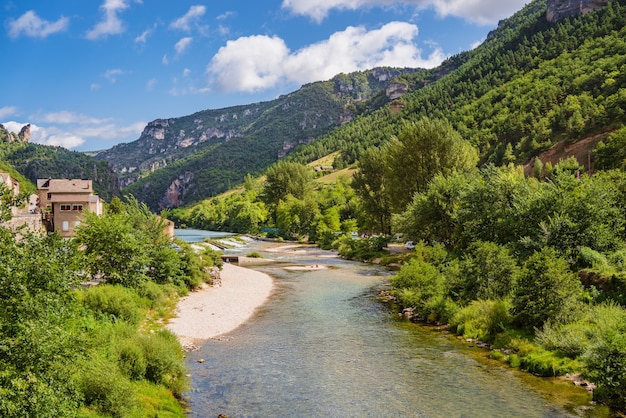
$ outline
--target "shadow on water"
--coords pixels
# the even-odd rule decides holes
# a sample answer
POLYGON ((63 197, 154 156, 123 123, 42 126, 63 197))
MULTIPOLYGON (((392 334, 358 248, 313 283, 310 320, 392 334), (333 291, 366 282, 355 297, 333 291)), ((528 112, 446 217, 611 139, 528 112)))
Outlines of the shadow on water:
POLYGON ((256 244, 254 249, 267 258, 281 259, 279 264, 254 265, 254 269, 271 274, 275 280, 275 291, 267 304, 260 308, 251 320, 223 338, 207 341, 198 352, 189 353, 188 361, 194 389, 187 395, 192 417, 216 416, 221 413, 231 417, 531 417, 606 416, 606 411, 600 408, 578 406, 581 402, 588 405, 588 394, 570 386, 560 385, 506 368, 487 359, 483 352, 431 328, 401 321, 376 299, 376 288, 388 280, 390 274, 380 268, 333 258, 319 258, 320 252, 292 251, 287 253, 263 252, 268 246, 256 244), (316 264, 329 268, 314 270, 286 270, 290 266, 310 266, 316 264), (574 391, 579 398, 571 400, 574 391))

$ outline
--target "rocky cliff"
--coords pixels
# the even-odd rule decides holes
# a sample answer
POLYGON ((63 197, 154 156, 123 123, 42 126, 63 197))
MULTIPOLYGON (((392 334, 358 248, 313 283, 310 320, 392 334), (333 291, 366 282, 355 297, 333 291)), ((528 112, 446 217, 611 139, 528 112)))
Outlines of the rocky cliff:
POLYGON ((118 145, 97 155, 97 159, 107 161, 120 177, 120 185, 153 208, 174 207, 207 197, 228 188, 230 184, 242 181, 245 174, 261 170, 301 146, 330 131, 407 93, 409 86, 406 82, 397 82, 398 77, 422 71, 418 69, 384 67, 347 74, 341 74, 328 81, 309 83, 296 91, 271 101, 214 110, 204 110, 191 115, 177 118, 157 119, 148 124, 137 141, 118 145))
POLYGON ((554 23, 566 18, 579 16, 579 15, 605 7, 609 2, 611 0, 548 0, 546 17, 548 21, 554 23))
POLYGON ((32 125, 28 124, 22 127, 19 134, 17 134, 7 131, 5 127, 0 123, 0 140, 3 140, 7 142, 29 142, 30 138, 30 126, 32 125))

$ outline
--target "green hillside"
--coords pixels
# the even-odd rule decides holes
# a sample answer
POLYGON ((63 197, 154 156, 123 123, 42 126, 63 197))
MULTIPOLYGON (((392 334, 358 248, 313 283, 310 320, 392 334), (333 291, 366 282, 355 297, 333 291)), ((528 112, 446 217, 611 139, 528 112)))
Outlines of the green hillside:
POLYGON ((15 135, 7 132, 4 128, 0 128, 0 170, 5 170, 12 174, 12 170, 20 174, 17 178, 21 184, 27 184, 20 179, 21 175, 30 182, 25 190, 35 191, 36 180, 40 178, 60 178, 91 179, 96 193, 108 202, 112 197, 120 195, 117 176, 105 162, 96 160, 82 153, 70 151, 64 148, 41 145, 15 140, 15 135))
POLYGON ((341 150, 346 161, 354 162, 367 147, 379 145, 398 133, 405 121, 417 121, 424 116, 447 119, 463 137, 479 148, 482 163, 524 162, 561 140, 572 142, 591 134, 615 128, 625 121, 626 95, 626 42, 626 9, 623 1, 614 1, 605 9, 576 18, 552 24, 545 19, 546 1, 539 0, 531 3, 512 17, 502 22, 483 44, 474 50, 451 58, 459 67, 435 82, 429 83, 427 73, 407 76, 418 89, 402 97, 404 108, 398 115, 392 115, 388 109, 382 109, 339 129, 300 151, 296 157, 303 162, 319 157, 329 151, 341 150))
MULTIPOLYGON (((377 68, 373 70, 339 75, 328 81, 311 83, 294 92, 271 101, 222 109, 201 111, 185 117, 155 120, 148 125, 139 140, 118 146, 98 154, 97 158, 108 161, 120 176, 125 187, 124 192, 133 194, 153 208, 174 207, 195 202, 220 193, 241 182, 247 173, 259 173, 274 162, 336 128, 385 105, 390 101, 385 90, 396 77, 421 72, 416 69, 377 68)), ((402 82, 397 84, 401 89, 406 84, 402 82)))

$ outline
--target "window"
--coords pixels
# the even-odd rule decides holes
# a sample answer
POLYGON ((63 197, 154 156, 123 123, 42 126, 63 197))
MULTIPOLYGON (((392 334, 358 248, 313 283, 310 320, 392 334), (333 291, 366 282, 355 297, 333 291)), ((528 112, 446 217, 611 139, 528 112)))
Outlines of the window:
POLYGON ((67 221, 63 221, 62 224, 62 231, 69 231, 69 222, 67 221))
POLYGON ((78 205, 76 204, 72 206, 72 211, 77 211, 82 212, 83 210, 83 205, 78 205))
POLYGON ((64 212, 67 211, 71 211, 71 205, 67 204, 61 204, 60 207, 60 211, 64 212))

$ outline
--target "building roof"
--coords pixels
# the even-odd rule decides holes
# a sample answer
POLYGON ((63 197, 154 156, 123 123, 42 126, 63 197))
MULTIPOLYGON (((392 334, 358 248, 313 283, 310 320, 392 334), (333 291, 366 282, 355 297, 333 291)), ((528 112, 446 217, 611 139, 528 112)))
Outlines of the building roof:
POLYGON ((37 188, 40 190, 46 190, 51 193, 70 193, 74 194, 79 193, 86 193, 91 194, 93 191, 91 180, 71 179, 37 179, 37 188))

